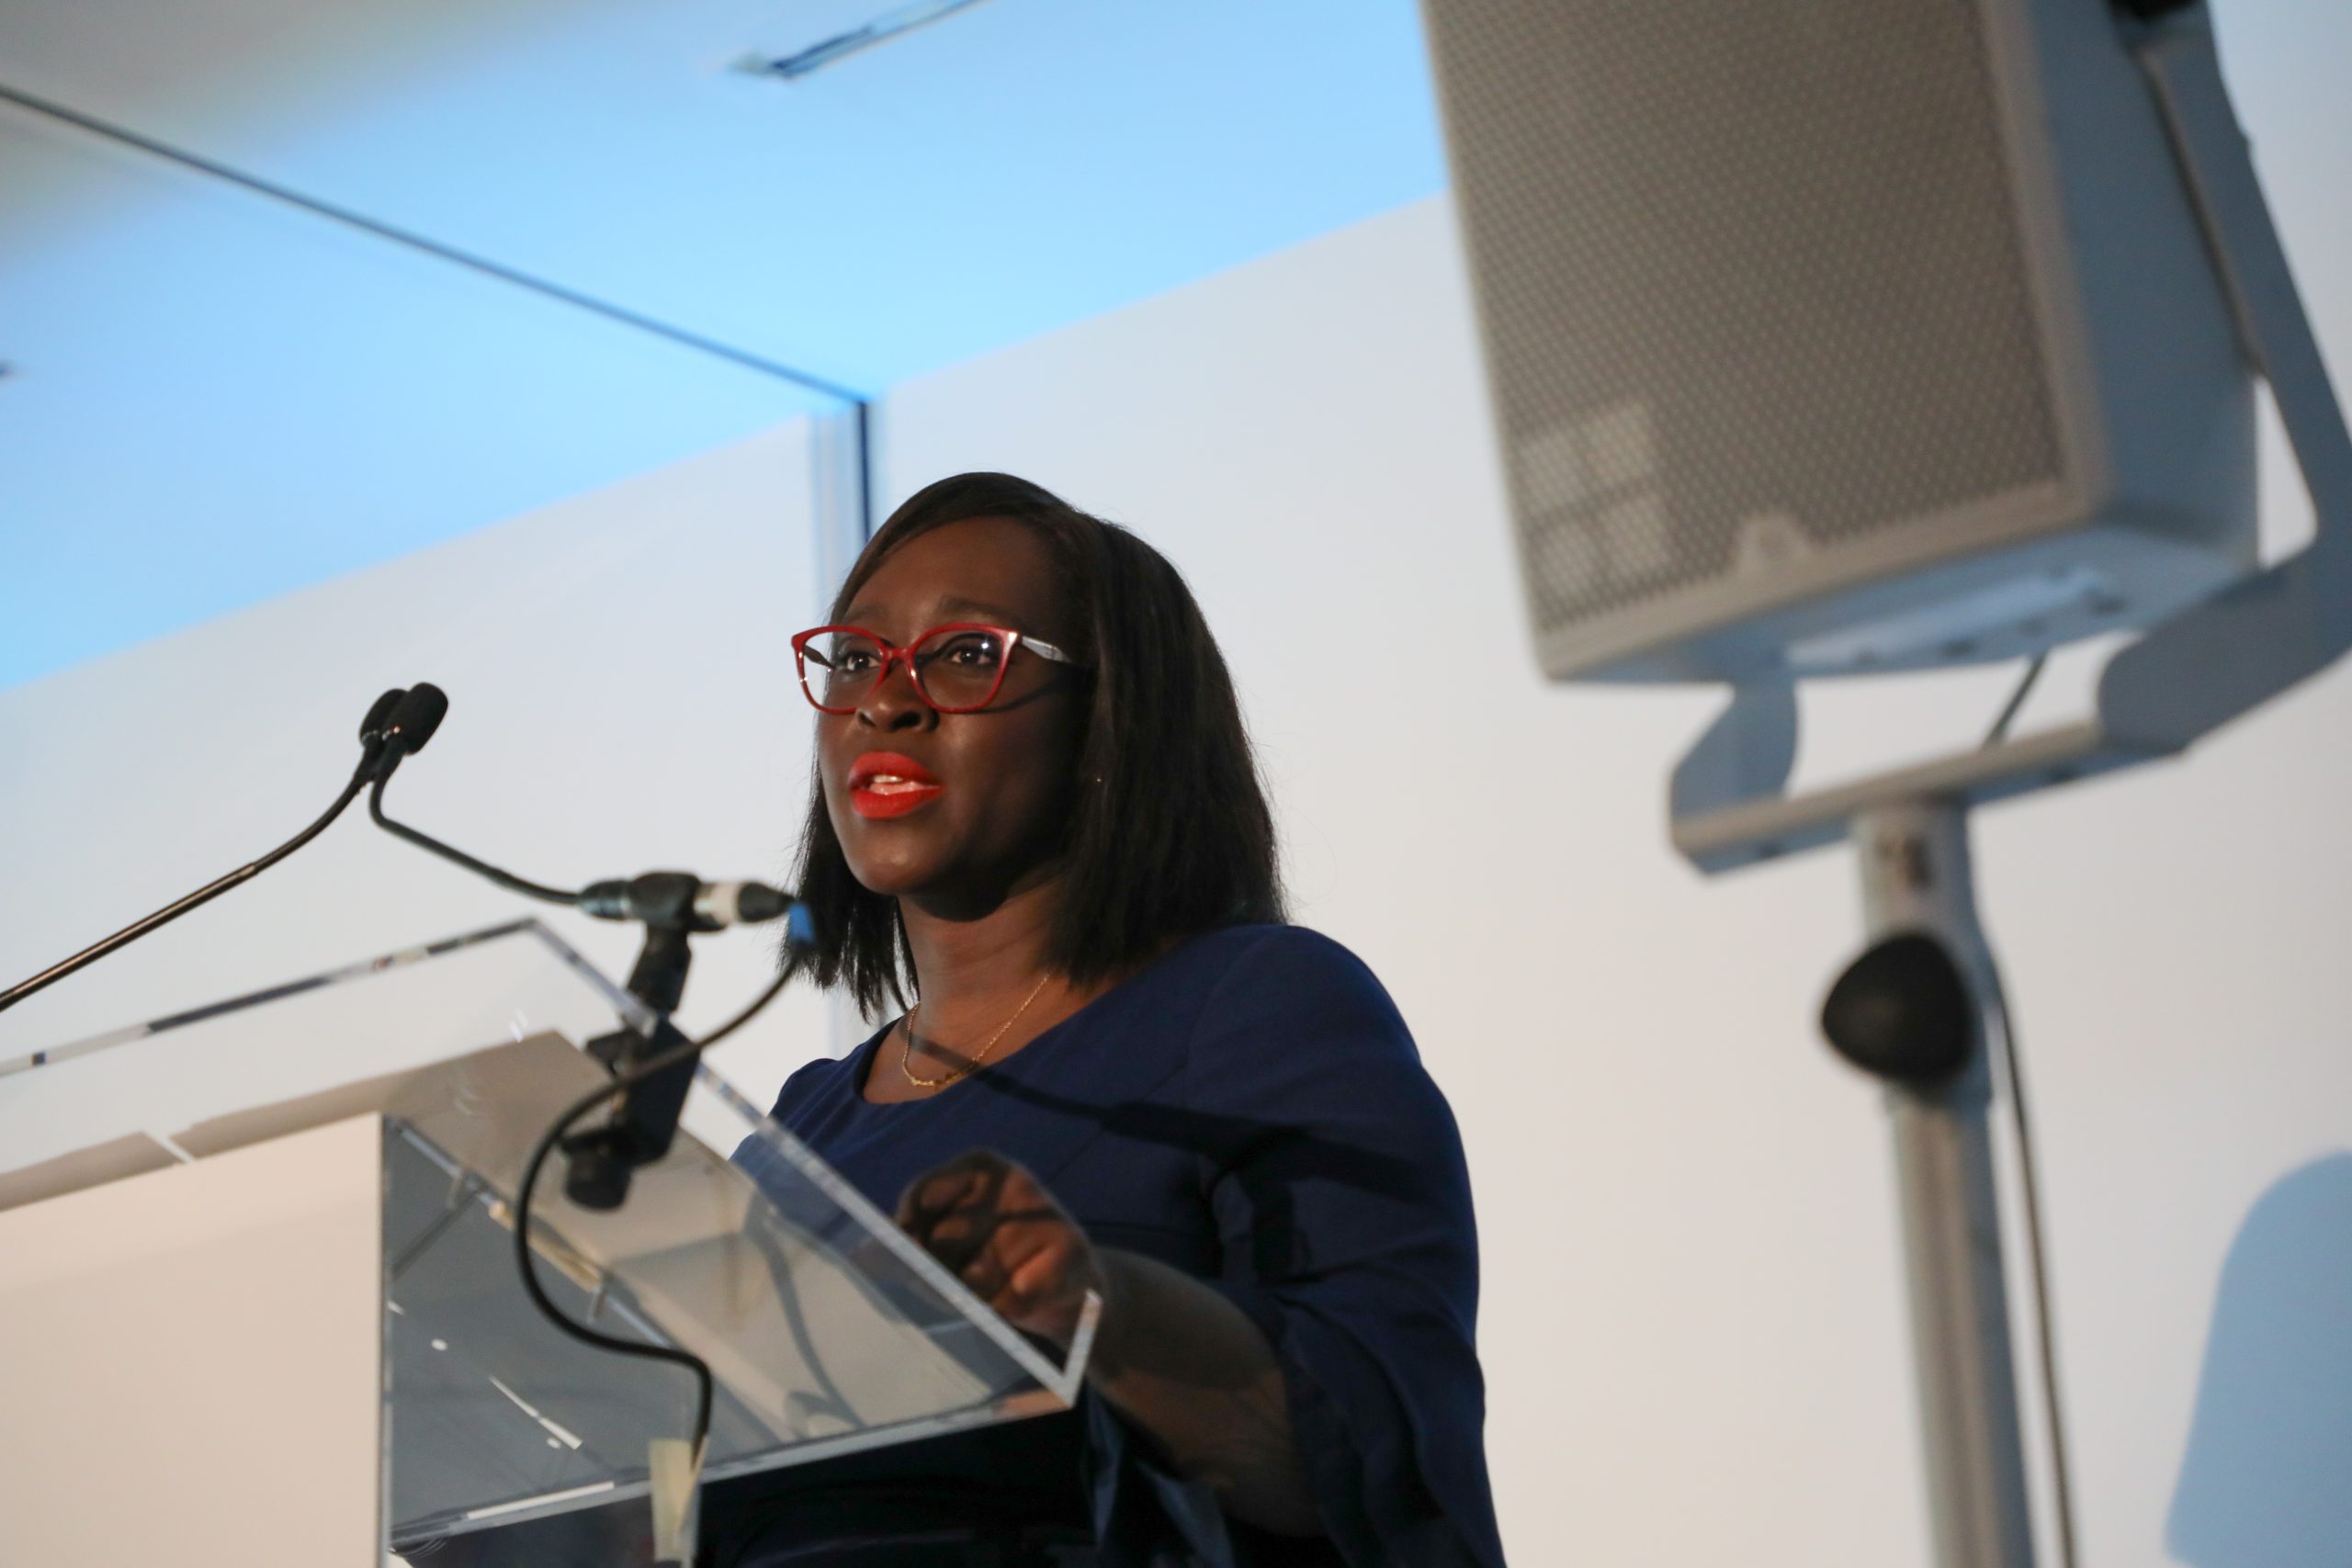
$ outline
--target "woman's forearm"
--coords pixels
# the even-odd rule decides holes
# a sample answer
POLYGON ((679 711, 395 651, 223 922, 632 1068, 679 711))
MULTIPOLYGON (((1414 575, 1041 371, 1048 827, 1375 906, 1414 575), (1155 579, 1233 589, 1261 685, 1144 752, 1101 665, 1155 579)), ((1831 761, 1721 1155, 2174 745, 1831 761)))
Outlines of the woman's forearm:
POLYGON ((1261 1528, 1289 1534, 1317 1534, 1322 1528, 1306 1477, 1289 1416, 1282 1371, 1259 1325, 1225 1297, 1175 1269, 1132 1252, 1100 1247, 1095 1254, 1104 1286, 1104 1303, 1088 1376, 1102 1394, 1148 1436, 1179 1474, 1211 1484, 1227 1513, 1261 1528))
POLYGON ((1223 1295, 1182 1272, 1135 1253, 1097 1246, 1032 1174, 999 1154, 977 1148, 914 1180, 899 1201, 897 1223, 1012 1325, 1068 1347, 1073 1340, 1086 1292, 1097 1291, 1104 1302, 1088 1370, 1089 1380, 1181 1475, 1210 1484, 1226 1513, 1261 1528, 1293 1535, 1322 1532, 1290 1422, 1282 1371, 1267 1338, 1253 1321, 1223 1295))

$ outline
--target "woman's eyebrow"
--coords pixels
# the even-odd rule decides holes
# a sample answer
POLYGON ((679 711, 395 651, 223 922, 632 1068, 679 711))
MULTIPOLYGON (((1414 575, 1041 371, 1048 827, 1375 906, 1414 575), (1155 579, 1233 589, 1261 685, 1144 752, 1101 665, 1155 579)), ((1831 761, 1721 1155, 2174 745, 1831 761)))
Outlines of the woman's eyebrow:
MULTIPOLYGON (((977 615, 1011 626, 1018 626, 1023 618, 1020 614, 1000 604, 951 595, 937 602, 934 613, 947 619, 977 615)), ((861 602, 842 611, 842 625, 864 625, 869 617, 881 614, 883 606, 861 602)))
POLYGON ((1017 626, 1023 618, 1020 615, 1001 605, 959 597, 950 597, 941 601, 941 611, 953 615, 974 615, 987 616, 1009 626, 1017 626))

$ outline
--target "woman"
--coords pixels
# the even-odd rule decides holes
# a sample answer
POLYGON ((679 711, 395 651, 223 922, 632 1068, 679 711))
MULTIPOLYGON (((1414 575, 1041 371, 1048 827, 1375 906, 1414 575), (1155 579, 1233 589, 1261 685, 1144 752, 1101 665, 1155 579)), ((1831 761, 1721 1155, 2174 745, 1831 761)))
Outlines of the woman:
POLYGON ((1498 1564, 1481 1446, 1482 1393, 1472 1340, 1476 1247, 1457 1131, 1385 993, 1350 953, 1283 920, 1272 829, 1224 662, 1182 580, 1148 546, 1016 478, 974 473, 931 485, 893 514, 853 568, 825 626, 794 638, 807 695, 819 709, 817 768, 798 880, 826 937, 812 969, 878 1014, 913 986, 914 1006, 846 1057, 804 1066, 784 1087, 775 1115, 871 1196, 1014 1326, 1066 1348, 1089 1291, 1104 1301, 1081 1408, 717 1487, 706 1517, 718 1561, 752 1566, 1057 1562, 1119 1568, 1183 1564, 1498 1564))

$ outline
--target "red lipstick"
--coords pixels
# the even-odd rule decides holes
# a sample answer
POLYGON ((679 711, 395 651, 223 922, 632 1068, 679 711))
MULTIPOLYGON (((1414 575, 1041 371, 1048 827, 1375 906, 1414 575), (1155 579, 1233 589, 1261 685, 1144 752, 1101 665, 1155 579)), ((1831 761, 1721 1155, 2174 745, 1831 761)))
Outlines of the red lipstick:
POLYGON ((914 811, 943 793, 944 787, 933 773, 909 757, 894 752, 870 752, 861 755, 850 768, 847 779, 852 808, 862 817, 873 819, 893 818, 914 811))

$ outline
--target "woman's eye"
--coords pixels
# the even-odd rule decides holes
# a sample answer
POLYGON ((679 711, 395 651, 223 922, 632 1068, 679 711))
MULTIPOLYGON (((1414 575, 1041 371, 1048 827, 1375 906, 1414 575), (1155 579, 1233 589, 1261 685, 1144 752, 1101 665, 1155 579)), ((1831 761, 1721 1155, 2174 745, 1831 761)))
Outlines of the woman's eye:
POLYGON ((868 650, 854 649, 838 652, 832 661, 832 667, 836 671, 846 674, 862 673, 870 669, 874 662, 874 655, 868 650))
POLYGON ((992 669, 1000 657, 994 639, 978 637, 961 637, 952 642, 937 656, 953 666, 966 670, 992 669))

